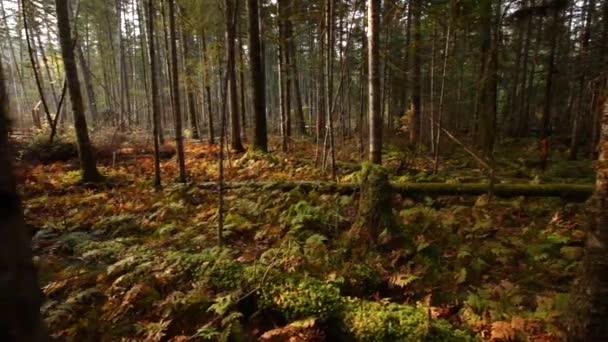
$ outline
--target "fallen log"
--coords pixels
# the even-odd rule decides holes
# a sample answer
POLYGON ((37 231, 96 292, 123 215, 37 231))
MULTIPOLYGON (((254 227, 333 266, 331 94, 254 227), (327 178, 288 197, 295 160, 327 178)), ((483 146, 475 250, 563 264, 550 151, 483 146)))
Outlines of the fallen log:
MULTIPOLYGON (((574 201, 583 201, 590 197, 594 190, 594 185, 556 184, 541 184, 537 185, 527 184, 493 184, 492 195, 499 197, 557 197, 574 201)), ((298 188, 305 192, 315 191, 323 193, 330 193, 351 194, 359 191, 360 185, 356 183, 346 183, 302 181, 290 181, 286 182, 229 182, 224 185, 224 189, 232 189, 245 188, 251 190, 271 190, 290 191, 298 188)), ((451 196, 482 195, 490 192, 490 185, 485 183, 450 184, 446 183, 390 183, 394 191, 406 196, 451 196)), ((219 185, 215 182, 206 182, 196 185, 202 189, 215 189, 219 185)))

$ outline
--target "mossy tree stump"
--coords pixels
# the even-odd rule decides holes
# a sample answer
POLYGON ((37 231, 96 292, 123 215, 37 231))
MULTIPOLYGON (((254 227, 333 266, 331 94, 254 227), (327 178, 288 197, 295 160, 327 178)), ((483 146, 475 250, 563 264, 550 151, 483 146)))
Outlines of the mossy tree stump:
POLYGON ((369 164, 364 164, 361 173, 361 177, 359 207, 358 217, 350 232, 351 237, 355 240, 366 241, 373 243, 381 243, 385 236, 389 236, 394 230, 396 225, 394 215, 392 209, 392 200, 394 189, 389 182, 387 170, 380 166, 369 164))

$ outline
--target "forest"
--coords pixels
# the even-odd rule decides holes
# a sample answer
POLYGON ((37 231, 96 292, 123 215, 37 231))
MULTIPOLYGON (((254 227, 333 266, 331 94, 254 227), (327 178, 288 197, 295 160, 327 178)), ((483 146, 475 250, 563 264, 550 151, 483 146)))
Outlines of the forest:
POLYGON ((504 341, 608 341, 608 0, 0 0, 0 341, 504 341))

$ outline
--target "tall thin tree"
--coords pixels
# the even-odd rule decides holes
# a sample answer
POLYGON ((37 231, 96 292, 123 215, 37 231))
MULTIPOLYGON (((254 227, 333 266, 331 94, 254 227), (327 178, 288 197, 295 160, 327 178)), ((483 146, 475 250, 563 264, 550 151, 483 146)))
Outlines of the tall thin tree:
POLYGON ((237 152, 242 152, 244 149, 241 139, 240 118, 239 111, 235 64, 236 22, 238 17, 235 8, 235 4, 233 0, 224 0, 225 28, 225 44, 227 64, 228 92, 228 101, 230 106, 231 140, 231 149, 237 152))
POLYGON ((261 51, 258 9, 258 0, 247 0, 248 16, 249 54, 251 78, 251 91, 254 113, 254 133, 253 144, 254 148, 264 152, 268 151, 266 114, 265 77, 263 70, 261 51))
POLYGON ((380 110, 381 105, 379 56, 379 30, 380 32, 379 22, 380 0, 368 0, 368 82, 369 108, 369 160, 373 163, 381 164, 382 160, 382 116, 380 110))
POLYGON ((153 131, 154 153, 154 167, 155 173, 153 183, 154 187, 159 188, 161 186, 160 152, 159 154, 160 144, 159 130, 160 122, 160 109, 158 84, 157 65, 155 30, 155 18, 156 14, 154 4, 155 0, 148 0, 148 23, 150 68, 151 74, 151 92, 153 131))
POLYGON ((179 90, 179 77, 178 68, 177 45, 177 36, 176 21, 175 4, 174 0, 169 0, 169 23, 171 35, 171 39, 170 43, 171 47, 171 74, 172 80, 171 84, 173 96, 174 110, 174 116, 175 134, 179 171, 179 182, 185 183, 187 179, 185 164, 184 141, 183 143, 182 129, 181 104, 179 90))
POLYGON ((80 85, 74 51, 74 43, 71 34, 70 18, 67 0, 56 0, 56 9, 59 38, 61 48, 67 83, 73 110, 73 117, 76 134, 80 163, 82 182, 97 182, 103 179, 97 169, 96 162, 89 136, 88 131, 80 85))

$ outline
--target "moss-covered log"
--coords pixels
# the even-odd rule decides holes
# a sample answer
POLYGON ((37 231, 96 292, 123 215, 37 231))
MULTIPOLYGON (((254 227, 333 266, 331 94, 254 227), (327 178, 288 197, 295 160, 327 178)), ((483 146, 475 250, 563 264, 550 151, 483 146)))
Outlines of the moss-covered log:
MULTIPOLYGON (((516 197, 520 196, 531 197, 559 197, 574 201, 583 201, 590 197, 594 189, 594 185, 554 184, 542 184, 538 185, 524 184, 494 184, 493 189, 493 194, 498 197, 516 197)), ((490 192, 490 185, 482 183, 453 184, 439 183, 392 183, 393 191, 408 196, 454 196, 481 195, 490 192)), ((225 189, 247 188, 253 190, 273 190, 290 191, 296 188, 300 188, 304 191, 316 191, 324 193, 337 193, 348 194, 360 191, 360 185, 355 183, 314 182, 306 181, 299 182, 288 181, 286 182, 230 182, 225 184, 225 189)), ((217 187, 217 182, 207 182, 198 184, 200 189, 213 189, 217 187)))

